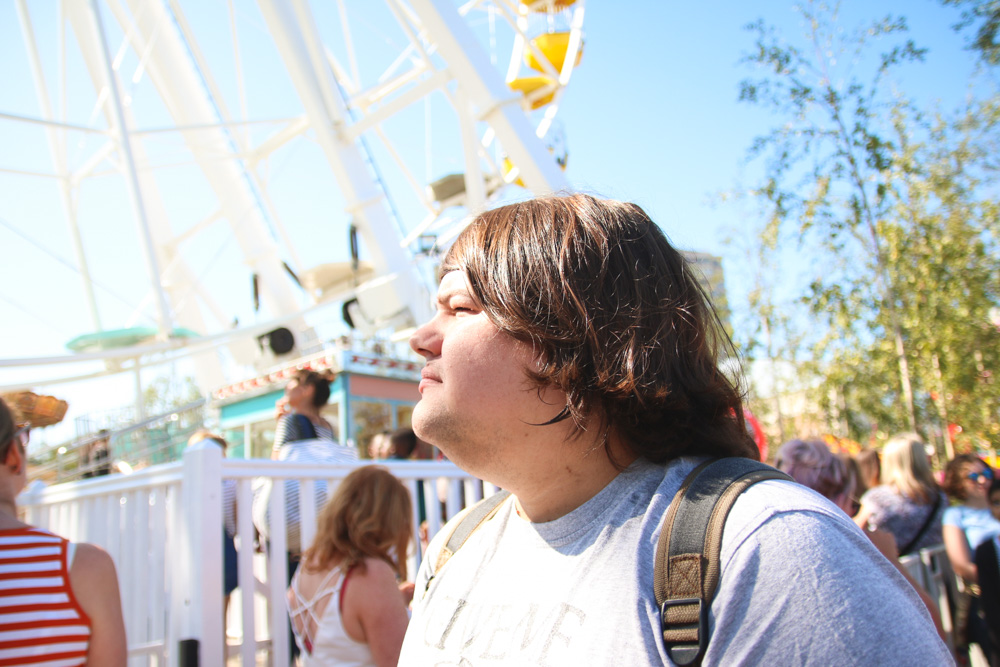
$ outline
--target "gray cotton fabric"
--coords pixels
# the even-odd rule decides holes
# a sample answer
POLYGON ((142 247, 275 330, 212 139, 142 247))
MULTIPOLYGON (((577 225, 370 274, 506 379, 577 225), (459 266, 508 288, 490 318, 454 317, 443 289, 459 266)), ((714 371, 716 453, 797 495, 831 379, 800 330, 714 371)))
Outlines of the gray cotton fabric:
MULTIPOLYGON (((517 516, 511 500, 467 541, 427 586, 432 566, 452 526, 446 527, 433 541, 417 575, 412 617, 404 642, 399 665, 671 665, 664 651, 653 590, 654 554, 662 518, 680 483, 698 461, 683 458, 665 467, 638 460, 583 506, 554 521, 535 525, 517 516)), ((945 665, 953 663, 918 596, 845 514, 812 490, 787 481, 765 481, 752 486, 735 504, 726 525, 721 558, 722 577, 709 617, 711 637, 703 665, 777 664, 788 665, 945 665)))

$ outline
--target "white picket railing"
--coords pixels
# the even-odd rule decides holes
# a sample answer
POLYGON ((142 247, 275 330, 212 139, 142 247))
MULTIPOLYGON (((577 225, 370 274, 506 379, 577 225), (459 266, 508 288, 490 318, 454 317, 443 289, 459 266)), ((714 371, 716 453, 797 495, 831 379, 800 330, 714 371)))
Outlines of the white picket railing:
MULTIPOLYGON (((223 616, 222 480, 236 480, 239 586, 231 601, 227 629, 243 666, 256 665, 258 651, 269 651, 274 667, 287 667, 289 653, 285 599, 286 583, 284 493, 271 493, 271 552, 282 556, 272 559, 254 551, 251 511, 254 485, 272 478, 278 490, 285 479, 300 480, 302 544, 312 542, 318 508, 313 499, 314 484, 325 480, 330 492, 352 469, 373 463, 307 465, 267 460, 225 459, 216 445, 206 442, 186 449, 183 461, 147 468, 126 476, 116 475, 47 487, 35 484, 17 499, 27 521, 76 541, 91 542, 108 550, 118 567, 131 665, 180 665, 183 650, 197 650, 200 665, 225 665, 223 616)), ((418 484, 423 485, 429 534, 433 536, 442 526, 442 516, 449 518, 497 488, 471 477, 450 463, 422 461, 380 461, 407 485, 416 500, 418 484), (447 494, 443 504, 439 498, 439 489, 447 494)), ((414 537, 409 570, 412 576, 422 557, 414 503, 414 537)))
POLYGON ((946 553, 944 545, 936 545, 905 556, 899 559, 901 564, 937 605, 943 629, 949 649, 954 649, 954 615, 951 602, 952 597, 957 593, 958 581, 952 569, 946 553))

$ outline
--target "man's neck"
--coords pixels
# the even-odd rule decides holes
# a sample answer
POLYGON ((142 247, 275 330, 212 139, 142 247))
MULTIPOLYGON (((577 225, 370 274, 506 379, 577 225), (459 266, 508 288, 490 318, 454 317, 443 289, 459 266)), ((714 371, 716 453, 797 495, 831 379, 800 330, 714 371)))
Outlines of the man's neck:
MULTIPOLYGON (((553 461, 548 465, 540 465, 533 474, 511 490, 514 494, 518 514, 534 522, 539 523, 555 520, 578 508, 596 495, 620 474, 621 470, 610 459, 606 448, 599 444, 588 445, 570 440, 567 444, 571 446, 573 453, 553 461)), ((622 467, 629 466, 637 457, 619 443, 612 442, 610 446, 615 461, 622 467)))

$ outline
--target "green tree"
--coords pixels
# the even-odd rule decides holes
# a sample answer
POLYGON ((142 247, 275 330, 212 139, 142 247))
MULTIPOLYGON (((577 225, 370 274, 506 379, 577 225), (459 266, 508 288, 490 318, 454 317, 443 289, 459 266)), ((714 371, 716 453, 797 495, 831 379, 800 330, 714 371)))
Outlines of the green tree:
MULTIPOLYGON (((740 100, 769 108, 781 121, 751 146, 750 156, 764 159, 764 176, 753 194, 767 204, 777 225, 794 224, 801 258, 807 257, 816 274, 803 294, 820 332, 804 370, 820 376, 815 399, 825 410, 834 429, 861 440, 876 430, 930 430, 960 418, 981 438, 996 428, 996 329, 988 315, 998 302, 996 205, 982 194, 994 153, 988 149, 995 134, 995 99, 975 104, 954 122, 921 114, 894 87, 893 73, 923 60, 926 52, 908 39, 905 19, 889 16, 852 32, 839 30, 838 8, 811 2, 801 9, 807 28, 802 46, 788 41, 761 20, 750 26, 756 45, 744 61, 762 73, 741 83, 740 100)), ((750 304, 762 316, 768 316, 768 303, 750 304)), ((769 245, 761 236, 762 251, 769 245)))
MULTIPOLYGON (((1000 333, 991 316, 1000 298, 1000 254, 997 247, 997 208, 995 200, 975 195, 983 190, 982 176, 991 170, 979 168, 987 157, 981 137, 982 118, 963 117, 955 123, 937 117, 924 142, 911 140, 911 122, 901 108, 894 116, 898 150, 894 153, 891 198, 895 217, 886 224, 885 234, 891 258, 891 279, 899 287, 901 312, 914 355, 918 379, 929 397, 941 425, 956 422, 966 428, 966 436, 978 444, 988 443, 1000 433, 996 411, 1000 396, 1000 387, 993 379, 1000 353, 1000 333)), ((948 429, 944 429, 949 458, 955 453, 948 429)))
MULTIPOLYGON (((747 224, 727 235, 726 245, 741 252, 739 280, 749 286, 746 296, 747 308, 740 311, 742 317, 734 331, 734 338, 744 359, 754 365, 755 375, 763 380, 751 388, 750 405, 767 432, 769 439, 785 442, 800 431, 803 421, 810 421, 815 415, 792 414, 788 406, 800 396, 811 380, 800 363, 805 336, 799 329, 801 305, 794 297, 794 293, 782 289, 789 280, 781 265, 779 250, 787 240, 785 230, 787 212, 773 192, 752 192, 760 212, 742 216, 743 220, 761 220, 758 226, 747 224)), ((800 406, 793 412, 801 412, 800 406)))
POLYGON ((943 0, 943 4, 962 8, 961 19, 954 27, 958 31, 971 30, 973 34, 968 44, 969 48, 979 53, 981 59, 986 65, 994 66, 1000 64, 1000 44, 997 39, 1000 34, 1000 0, 943 0))
POLYGON ((911 429, 916 429, 915 403, 906 345, 901 328, 894 287, 889 279, 884 241, 879 234, 879 222, 887 215, 886 182, 891 147, 885 139, 881 121, 892 102, 886 98, 886 83, 893 68, 923 59, 925 52, 905 37, 907 29, 903 18, 886 17, 852 34, 836 31, 838 8, 812 2, 800 9, 807 24, 806 50, 787 42, 761 20, 748 27, 755 35, 755 49, 744 60, 765 72, 762 76, 741 83, 740 100, 770 108, 785 121, 753 144, 750 154, 766 156, 766 181, 760 191, 783 205, 792 219, 797 219, 803 244, 815 243, 832 261, 810 287, 814 314, 825 318, 837 333, 822 340, 820 350, 836 357, 845 344, 854 349, 871 333, 868 325, 879 310, 888 315, 888 333, 894 347, 905 420, 911 429), (867 75, 843 66, 879 41, 892 42, 867 75))

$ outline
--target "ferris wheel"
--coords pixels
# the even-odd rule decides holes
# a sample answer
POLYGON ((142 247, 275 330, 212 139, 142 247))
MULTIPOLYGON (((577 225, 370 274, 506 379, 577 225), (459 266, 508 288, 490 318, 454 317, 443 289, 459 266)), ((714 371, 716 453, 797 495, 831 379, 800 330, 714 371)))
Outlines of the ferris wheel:
MULTIPOLYGON (((40 232, 71 253, 79 287, 59 286, 76 294, 78 334, 67 344, 78 359, 103 360, 108 373, 143 364, 150 356, 198 355, 199 384, 207 388, 224 380, 217 350, 224 348, 241 363, 249 363, 255 340, 284 328, 294 333, 290 341, 270 340, 285 351, 302 345, 309 309, 342 302, 345 319, 361 332, 404 331, 429 317, 434 262, 473 214, 499 201, 564 189, 565 150, 555 115, 582 55, 585 0, 410 0, 311 2, 304 0, 185 2, 181 0, 2 0, 2 21, 18 27, 21 40, 7 39, 2 55, 24 65, 0 100, 0 137, 13 149, 0 159, 0 191, 44 203, 62 222, 58 231, 40 232), (255 325, 237 325, 241 312, 231 295, 238 284, 252 285, 255 325)), ((39 246, 29 214, 0 202, 0 224, 39 246)))

